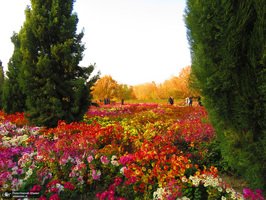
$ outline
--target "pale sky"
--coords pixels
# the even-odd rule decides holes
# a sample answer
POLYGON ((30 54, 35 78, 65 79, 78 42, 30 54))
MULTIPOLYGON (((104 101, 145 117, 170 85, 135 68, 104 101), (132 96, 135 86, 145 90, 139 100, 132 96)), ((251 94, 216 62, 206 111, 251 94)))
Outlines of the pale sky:
MULTIPOLYGON (((101 71, 101 76, 110 75, 120 84, 136 85, 148 82, 162 83, 173 76, 178 76, 181 69, 191 64, 189 47, 186 36, 186 29, 183 16, 185 7, 186 0, 76 0, 73 11, 77 12, 79 20, 78 27, 78 33, 84 27, 85 34, 82 40, 86 48, 83 59, 80 63, 81 66, 86 66, 95 63, 97 67, 95 71, 101 71)), ((4 69, 7 70, 7 64, 13 53, 14 47, 10 39, 14 31, 18 33, 25 20, 25 16, 24 12, 27 5, 30 5, 30 0, 0 0, 1 4, 0 20, 0 59, 3 63, 4 69)))

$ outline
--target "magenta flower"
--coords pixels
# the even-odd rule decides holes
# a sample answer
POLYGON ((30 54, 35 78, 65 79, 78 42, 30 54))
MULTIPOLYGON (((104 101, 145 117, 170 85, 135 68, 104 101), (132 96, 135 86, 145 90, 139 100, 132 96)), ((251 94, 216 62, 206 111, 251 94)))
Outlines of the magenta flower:
POLYGON ((115 189, 115 185, 113 184, 109 186, 109 191, 114 191, 115 189))
POLYGON ((40 200, 47 200, 47 198, 46 197, 42 195, 39 199, 40 200))
POLYGON ((115 179, 115 184, 116 186, 121 185, 119 184, 123 181, 122 180, 120 177, 115 179))
POLYGON ((65 189, 74 190, 75 188, 76 187, 69 182, 66 182, 64 186, 65 189))
POLYGON ((50 192, 57 193, 58 193, 59 189, 57 188, 52 188, 51 187, 50 192))
POLYGON ((101 156, 101 158, 100 159, 103 164, 106 164, 110 162, 110 160, 108 160, 107 156, 101 156))
POLYGON ((94 159, 92 155, 89 155, 87 159, 88 162, 91 163, 93 159, 94 159))
POLYGON ((49 200, 60 200, 59 196, 57 195, 59 194, 55 194, 51 196, 49 200))
POLYGON ((92 174, 93 179, 95 180, 100 178, 101 172, 100 171, 94 170, 92 174))

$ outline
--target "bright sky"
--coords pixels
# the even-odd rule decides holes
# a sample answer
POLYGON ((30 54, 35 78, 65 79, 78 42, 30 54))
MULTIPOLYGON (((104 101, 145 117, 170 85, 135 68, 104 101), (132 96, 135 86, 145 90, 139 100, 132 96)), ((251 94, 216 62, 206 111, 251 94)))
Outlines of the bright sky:
MULTIPOLYGON (((183 16, 185 7, 186 0, 76 0, 73 11, 77 12, 79 20, 78 27, 78 33, 83 27, 85 32, 83 39, 86 49, 84 52, 84 57, 80 65, 85 66, 95 63, 97 67, 95 71, 101 71, 101 76, 110 75, 121 84, 136 85, 148 82, 162 83, 173 76, 178 76, 181 69, 191 64, 189 46, 186 37, 186 29, 183 16)), ((7 70, 7 64, 13 53, 14 47, 10 39, 14 31, 18 33, 25 20, 25 16, 24 12, 27 5, 30 5, 30 0, 10 0, 1 2, 0 22, 0 59, 3 63, 4 69, 7 70)))

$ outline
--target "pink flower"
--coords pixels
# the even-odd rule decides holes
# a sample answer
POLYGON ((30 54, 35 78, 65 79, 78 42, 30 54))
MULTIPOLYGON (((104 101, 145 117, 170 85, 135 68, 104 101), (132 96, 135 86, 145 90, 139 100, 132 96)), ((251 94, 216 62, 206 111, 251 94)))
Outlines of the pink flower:
POLYGON ((50 173, 46 176, 50 179, 52 178, 52 174, 50 173))
POLYGON ((46 197, 42 195, 39 199, 40 200, 47 200, 47 198, 46 197))
POLYGON ((65 189, 74 190, 75 188, 76 187, 69 182, 66 182, 64 186, 65 189))
POLYGON ((115 189, 115 185, 113 184, 109 186, 109 191, 114 191, 115 189))
POLYGON ((115 196, 113 194, 109 194, 108 196, 108 200, 115 200, 115 196))
POLYGON ((108 160, 107 156, 101 156, 101 158, 100 159, 103 164, 106 164, 110 162, 110 160, 108 160))
POLYGON ((41 186, 40 185, 36 185, 30 190, 33 191, 40 191, 41 190, 41 186))
POLYGON ((60 200, 59 196, 57 195, 59 194, 55 194, 51 196, 49 200, 60 200))
POLYGON ((95 180, 100 178, 101 173, 99 170, 98 173, 95 169, 92 174, 93 179, 95 180), (96 174, 96 172, 97 172, 97 173, 96 174))
POLYGON ((97 198, 99 198, 101 195, 101 193, 98 193, 94 196, 97 198))
POLYGON ((52 188, 51 187, 50 192, 57 193, 58 193, 59 189, 57 188, 52 188))
POLYGON ((125 165, 127 162, 132 160, 132 155, 130 154, 131 155, 123 156, 121 157, 119 161, 119 163, 125 165))
POLYGON ((75 177, 75 173, 71 172, 70 171, 69 177, 75 177))
POLYGON ((130 179, 131 184, 132 183, 135 183, 137 180, 138 179, 134 176, 133 175, 130 179))
POLYGON ((120 185, 120 184, 122 181, 123 180, 119 177, 120 178, 116 178, 115 181, 116 186, 120 185))
POLYGON ((125 183, 125 185, 130 185, 131 181, 130 183, 130 180, 126 180, 125 183))
POLYGON ((94 159, 92 155, 89 155, 87 159, 88 162, 91 163, 93 159, 94 159))

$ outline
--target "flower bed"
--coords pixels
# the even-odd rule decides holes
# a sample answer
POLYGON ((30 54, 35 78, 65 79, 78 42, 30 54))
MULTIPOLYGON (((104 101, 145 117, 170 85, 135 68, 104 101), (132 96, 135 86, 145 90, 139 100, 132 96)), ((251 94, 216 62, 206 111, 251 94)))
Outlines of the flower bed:
POLYGON ((206 111, 203 107, 177 107, 164 104, 127 104, 123 106, 116 104, 110 105, 103 105, 99 108, 93 107, 85 114, 83 122, 67 124, 63 121, 59 121, 57 127, 49 129, 28 126, 23 114, 9 115, 0 112, 0 155, 0 191, 30 191, 40 193, 39 199, 165 199, 249 199, 253 198, 262 199, 261 192, 257 190, 255 194, 249 189, 244 190, 243 195, 236 192, 217 175, 218 171, 228 170, 227 162, 221 156, 213 129, 208 122, 208 117, 206 111))

